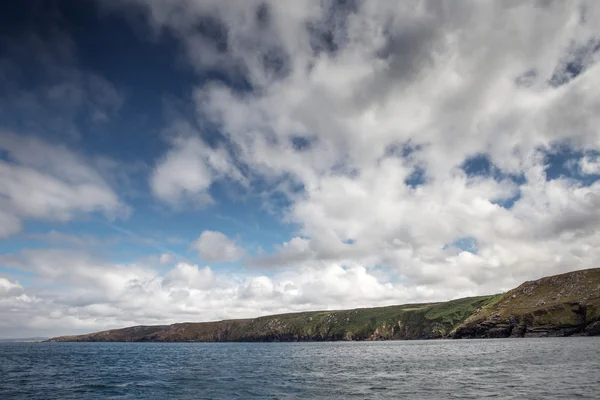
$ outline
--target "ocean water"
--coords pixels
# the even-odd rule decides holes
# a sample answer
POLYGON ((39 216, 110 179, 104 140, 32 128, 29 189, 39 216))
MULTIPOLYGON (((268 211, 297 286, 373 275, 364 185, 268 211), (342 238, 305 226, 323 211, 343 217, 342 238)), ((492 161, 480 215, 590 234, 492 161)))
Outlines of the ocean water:
POLYGON ((489 398, 508 399, 600 399, 600 338, 580 338, 360 342, 292 343, 0 343, 0 399, 309 399, 443 399, 450 398, 473 399, 489 398))

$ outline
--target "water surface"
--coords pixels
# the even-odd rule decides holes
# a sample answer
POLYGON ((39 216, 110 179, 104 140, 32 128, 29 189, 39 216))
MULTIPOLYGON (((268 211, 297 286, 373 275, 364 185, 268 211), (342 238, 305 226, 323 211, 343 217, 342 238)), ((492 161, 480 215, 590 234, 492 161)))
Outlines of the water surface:
POLYGON ((331 399, 383 399, 396 398, 417 399, 462 398, 597 399, 600 392, 600 338, 579 338, 359 342, 293 343, 0 343, 0 399, 228 399, 331 399))

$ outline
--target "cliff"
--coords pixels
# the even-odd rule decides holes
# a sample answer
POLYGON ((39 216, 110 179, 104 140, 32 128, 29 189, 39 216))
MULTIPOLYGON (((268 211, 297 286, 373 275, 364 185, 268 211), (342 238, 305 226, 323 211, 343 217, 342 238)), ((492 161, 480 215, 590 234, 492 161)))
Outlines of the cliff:
POLYGON ((368 340, 438 338, 446 337, 450 331, 474 312, 494 300, 495 296, 484 296, 456 300, 440 303, 418 304, 337 311, 316 311, 267 316, 253 319, 230 320, 215 322, 185 323, 157 326, 138 326, 75 336, 66 336, 50 339, 50 341, 128 341, 143 342, 147 341, 168 342, 194 341, 201 342, 244 341, 323 341, 346 340, 368 340))
POLYGON ((452 331, 450 336, 456 338, 483 338, 594 335, 600 335, 600 269, 588 269, 544 278, 527 282, 501 296, 499 300, 478 310, 452 331))
POLYGON ((600 335, 600 268, 559 275, 525 283, 505 294, 466 298, 438 303, 416 304, 337 311, 316 311, 267 316, 259 318, 152 326, 138 326, 83 335, 58 337, 49 340, 56 342, 73 341, 178 342, 332 341, 337 340, 380 340, 403 339, 468 338, 592 335, 600 335))

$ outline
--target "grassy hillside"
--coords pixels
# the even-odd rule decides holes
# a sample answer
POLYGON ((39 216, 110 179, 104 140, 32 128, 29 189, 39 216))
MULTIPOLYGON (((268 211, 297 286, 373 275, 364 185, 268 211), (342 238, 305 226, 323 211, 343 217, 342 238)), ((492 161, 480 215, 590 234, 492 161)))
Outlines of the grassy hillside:
POLYGON ((526 282, 505 294, 496 302, 490 304, 472 315, 452 332, 452 336, 460 338, 500 337, 566 336, 574 334, 600 335, 600 269, 588 269, 544 278, 534 281, 526 282))
POLYGON ((159 326, 138 326, 83 335, 57 337, 50 341, 159 341, 163 342, 186 341, 212 342, 229 341, 317 341, 352 340, 429 339, 450 337, 459 338, 477 338, 500 337, 591 335, 600 335, 600 269, 590 269, 545 278, 525 283, 505 294, 466 298, 438 303, 418 304, 336 311, 317 311, 267 316, 258 318, 198 323, 183 323, 159 326))
POLYGON ((275 315, 251 319, 198 323, 182 323, 165 326, 139 326, 113 330, 78 336, 67 336, 51 339, 51 341, 242 341, 318 341, 440 338, 446 336, 455 327, 462 322, 476 310, 495 300, 495 295, 460 299, 442 303, 418 304, 337 311, 320 311, 275 315))

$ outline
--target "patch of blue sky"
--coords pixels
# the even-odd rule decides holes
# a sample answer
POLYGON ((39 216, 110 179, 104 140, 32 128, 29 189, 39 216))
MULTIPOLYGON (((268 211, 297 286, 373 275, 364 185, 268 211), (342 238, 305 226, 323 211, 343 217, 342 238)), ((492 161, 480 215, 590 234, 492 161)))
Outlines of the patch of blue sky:
MULTIPOLYGON (((519 186, 525 183, 525 177, 521 174, 507 174, 502 171, 495 165, 491 161, 489 155, 485 154, 479 154, 466 159, 461 166, 461 167, 468 177, 474 177, 478 176, 485 177, 490 177, 497 181, 508 179, 512 181, 519 186)), ((507 199, 494 200, 493 203, 508 209, 512 208, 516 202, 520 199, 521 195, 520 190, 517 190, 514 196, 507 199)))
MULTIPOLYGON (((423 145, 414 143, 410 140, 402 143, 396 143, 385 148, 384 157, 395 157, 402 158, 409 162, 413 161, 414 155, 422 149, 423 145)), ((413 169, 409 175, 404 180, 405 185, 414 189, 426 183, 426 171, 424 167, 418 165, 413 167, 413 169)))
POLYGON ((147 203, 141 202, 134 204, 135 211, 126 219, 112 220, 101 214, 96 214, 80 219, 58 223, 54 221, 24 221, 24 232, 12 236, 0 241, 0 253, 15 253, 23 249, 44 249, 52 240, 52 246, 58 248, 102 248, 109 259, 115 262, 133 262, 144 258, 151 254, 173 253, 177 258, 196 262, 200 261, 194 251, 190 250, 191 243, 205 230, 218 231, 237 241, 249 255, 255 255, 259 248, 268 252, 276 251, 276 246, 294 237, 299 227, 295 224, 280 222, 280 216, 272 214, 264 205, 264 199, 258 196, 248 196, 241 200, 215 190, 211 195, 218 197, 216 203, 205 208, 189 209, 176 211, 157 203, 147 203), (52 232, 60 235, 47 235, 52 232))
POLYGON ((385 156, 390 157, 397 157, 408 158, 415 153, 419 151, 423 148, 423 145, 415 143, 410 140, 400 143, 395 143, 386 147, 385 152, 385 156))
POLYGON ((474 237, 470 236, 464 236, 466 237, 461 237, 452 242, 448 244, 444 245, 443 249, 454 248, 475 254, 478 252, 477 241, 474 237))
POLYGON ((498 181, 505 179, 509 179, 518 184, 522 184, 526 181, 523 175, 509 174, 505 173, 494 164, 491 161, 489 155, 485 154, 478 154, 468 158, 463 163, 461 167, 468 176, 471 177, 475 176, 490 177, 498 181))
POLYGON ((35 272, 11 267, 4 265, 0 261, 0 277, 8 278, 11 280, 15 280, 19 282, 22 286, 26 287, 32 285, 32 281, 36 276, 35 272))
POLYGON ((425 169, 420 167, 416 167, 407 177, 404 182, 405 184, 413 189, 426 183, 426 176, 425 169))
POLYGON ((600 156, 600 151, 587 151, 575 150, 571 147, 567 145, 556 145, 549 149, 545 154, 545 171, 547 180, 562 179, 570 179, 576 181, 580 185, 584 187, 590 186, 600 179, 600 175, 596 174, 589 174, 584 172, 581 168, 581 160, 585 157, 596 159, 600 156))
POLYGON ((292 147, 297 151, 303 151, 310 150, 313 145, 314 141, 317 141, 316 137, 310 138, 312 137, 302 136, 293 136, 291 139, 292 147))
POLYGON ((579 46, 573 46, 562 59, 556 67, 548 83, 553 87, 557 87, 566 84, 587 70, 591 64, 595 63, 595 56, 600 50, 600 40, 591 40, 587 43, 579 46))

